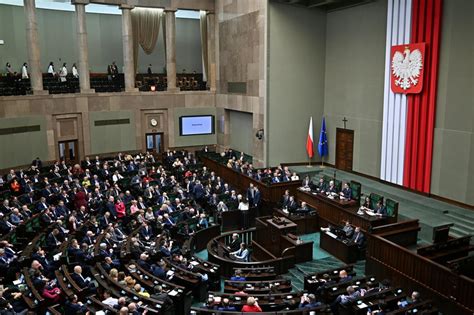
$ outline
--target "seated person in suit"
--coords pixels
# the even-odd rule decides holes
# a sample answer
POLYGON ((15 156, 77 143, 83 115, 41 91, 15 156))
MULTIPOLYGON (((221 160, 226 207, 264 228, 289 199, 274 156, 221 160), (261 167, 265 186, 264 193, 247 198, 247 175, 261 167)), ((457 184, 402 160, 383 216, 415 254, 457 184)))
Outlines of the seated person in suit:
POLYGON ((350 281, 352 278, 352 276, 348 275, 347 271, 345 270, 341 270, 339 273, 339 283, 342 283, 350 281))
POLYGON ((379 200, 377 203, 376 209, 374 209, 375 214, 381 216, 387 216, 387 210, 382 201, 383 200, 379 200))
POLYGON ((338 303, 339 304, 343 305, 348 304, 360 298, 361 296, 361 292, 357 290, 352 286, 348 286, 346 290, 347 294, 342 294, 338 296, 331 306, 331 308, 336 307, 338 303))
POLYGON ((217 310, 220 311, 237 311, 236 307, 230 304, 230 300, 227 298, 223 298, 221 302, 221 305, 217 307, 217 310))
POLYGON ((417 303, 421 301, 420 297, 420 293, 417 291, 413 291, 410 297, 405 300, 404 300, 397 302, 397 304, 399 308, 403 308, 411 304, 417 303))
POLYGON ((66 314, 84 314, 87 312, 87 308, 83 303, 79 301, 77 295, 74 294, 67 299, 64 306, 64 310, 66 314))
POLYGON ((343 230, 347 238, 351 238, 354 233, 354 230, 349 221, 347 221, 346 220, 345 225, 342 230, 343 230))
POLYGON ((242 276, 242 271, 240 269, 236 269, 234 277, 233 275, 230 280, 233 281, 246 281, 246 278, 242 276))
POLYGON ((319 182, 316 186, 316 191, 317 191, 321 193, 322 193, 326 192, 327 188, 328 188, 326 183, 325 182, 323 178, 320 178, 319 182))
POLYGON ((203 213, 201 213, 200 216, 200 218, 198 222, 198 226, 202 229, 208 228, 209 227, 209 223, 207 219, 205 214, 203 213))
POLYGON ((363 247, 363 246, 365 242, 365 237, 361 231, 360 232, 360 227, 356 227, 353 235, 351 239, 351 243, 352 242, 358 245, 359 248, 363 247))
POLYGON ((327 189, 326 194, 329 195, 337 195, 338 191, 333 180, 332 179, 329 183, 329 187, 327 189))
POLYGON ((235 252, 239 250, 240 248, 241 240, 238 234, 236 233, 235 232, 232 236, 232 240, 230 244, 229 243, 227 247, 231 252, 235 252))
POLYGON ((341 192, 340 193, 340 198, 343 200, 351 200, 352 198, 352 189, 350 188, 348 182, 344 183, 344 186, 341 192))
POLYGON ((313 308, 317 307, 321 305, 321 303, 317 301, 315 295, 313 294, 303 294, 305 295, 301 296, 299 307, 301 309, 313 308))
POLYGON ((85 278, 83 277, 82 272, 82 267, 78 265, 74 266, 74 271, 71 275, 71 277, 78 286, 82 289, 86 289, 91 293, 95 293, 95 286, 94 284, 89 277, 85 278))
POLYGON ((297 209, 296 209, 295 213, 302 214, 306 214, 310 212, 311 212, 312 209, 308 206, 306 202, 303 201, 301 204, 301 206, 297 209))
POLYGON ((241 243, 240 245, 240 249, 238 251, 232 252, 230 254, 235 260, 247 262, 249 261, 249 249, 248 251, 247 246, 245 243, 241 243))

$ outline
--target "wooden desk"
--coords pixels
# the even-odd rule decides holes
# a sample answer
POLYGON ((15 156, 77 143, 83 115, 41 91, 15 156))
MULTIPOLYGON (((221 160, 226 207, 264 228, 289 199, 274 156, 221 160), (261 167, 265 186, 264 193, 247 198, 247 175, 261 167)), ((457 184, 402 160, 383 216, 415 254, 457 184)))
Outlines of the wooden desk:
POLYGON ((359 251, 357 244, 347 244, 338 239, 331 237, 327 233, 321 232, 320 235, 320 247, 339 259, 348 264, 357 262, 359 251))
POLYGON ((201 154, 200 159, 205 166, 214 171, 232 187, 244 193, 252 182, 260 190, 263 200, 273 203, 277 203, 286 190, 290 190, 290 194, 294 195, 297 188, 301 186, 301 180, 297 181, 284 182, 269 184, 254 179, 222 164, 208 156, 201 154))
POLYGON ((296 199, 299 201, 304 201, 311 207, 317 210, 321 226, 328 224, 339 225, 342 221, 349 220, 352 225, 358 226, 365 231, 370 231, 372 227, 383 225, 390 223, 396 222, 397 218, 391 217, 384 217, 370 216, 366 214, 361 215, 357 214, 359 206, 355 201, 343 201, 335 199, 330 199, 325 196, 319 194, 303 191, 298 189, 296 193, 296 199))
POLYGON ((318 215, 311 215, 309 214, 301 215, 285 213, 282 209, 274 208, 273 215, 287 218, 296 224, 297 224, 296 235, 300 235, 314 233, 319 231, 319 227, 320 229, 318 215))

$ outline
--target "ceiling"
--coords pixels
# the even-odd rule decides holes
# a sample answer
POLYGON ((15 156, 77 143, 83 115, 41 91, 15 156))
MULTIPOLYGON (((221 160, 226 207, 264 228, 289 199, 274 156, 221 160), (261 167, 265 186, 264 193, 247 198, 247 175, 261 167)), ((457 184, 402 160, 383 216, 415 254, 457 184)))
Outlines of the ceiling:
POLYGON ((273 2, 285 4, 296 6, 303 7, 310 9, 315 9, 315 8, 327 11, 333 11, 342 9, 353 6, 360 5, 376 1, 377 0, 269 0, 273 2))

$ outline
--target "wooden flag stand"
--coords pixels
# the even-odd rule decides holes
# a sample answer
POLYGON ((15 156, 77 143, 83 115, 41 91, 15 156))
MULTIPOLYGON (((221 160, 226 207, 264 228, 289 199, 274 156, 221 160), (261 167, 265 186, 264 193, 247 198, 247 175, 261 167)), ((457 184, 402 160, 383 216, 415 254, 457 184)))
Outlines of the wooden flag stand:
POLYGON ((311 158, 308 157, 308 165, 305 167, 310 168, 312 168, 313 167, 311 163, 311 158))

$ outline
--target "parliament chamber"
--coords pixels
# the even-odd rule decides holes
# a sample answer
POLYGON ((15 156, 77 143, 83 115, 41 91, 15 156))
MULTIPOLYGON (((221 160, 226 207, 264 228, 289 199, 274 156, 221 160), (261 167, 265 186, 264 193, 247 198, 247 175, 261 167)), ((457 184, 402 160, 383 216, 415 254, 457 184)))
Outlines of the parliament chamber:
POLYGON ((211 315, 237 314, 352 315, 422 314, 459 315, 474 314, 474 125, 472 35, 474 2, 467 0, 0 0, 0 79, 0 315, 114 314, 211 315))

